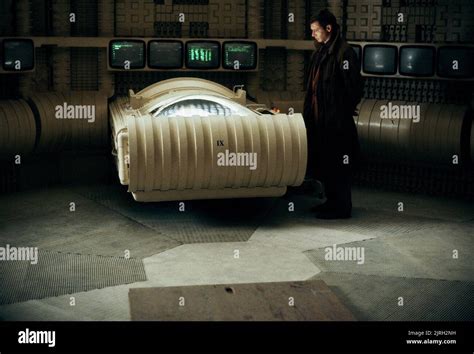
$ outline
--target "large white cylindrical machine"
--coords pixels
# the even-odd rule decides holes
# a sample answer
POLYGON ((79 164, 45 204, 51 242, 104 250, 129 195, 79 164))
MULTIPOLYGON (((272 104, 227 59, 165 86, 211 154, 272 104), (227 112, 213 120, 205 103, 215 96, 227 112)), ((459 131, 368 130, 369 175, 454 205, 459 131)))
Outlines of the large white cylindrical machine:
POLYGON ((306 172, 307 155, 306 132, 302 114, 273 114, 252 109, 252 104, 246 105, 245 91, 240 90, 236 93, 220 85, 201 79, 184 78, 163 81, 127 98, 119 98, 110 105, 111 123, 114 139, 117 166, 121 183, 126 185, 137 201, 157 201, 281 196, 286 192, 287 186, 297 186, 302 183, 306 172))

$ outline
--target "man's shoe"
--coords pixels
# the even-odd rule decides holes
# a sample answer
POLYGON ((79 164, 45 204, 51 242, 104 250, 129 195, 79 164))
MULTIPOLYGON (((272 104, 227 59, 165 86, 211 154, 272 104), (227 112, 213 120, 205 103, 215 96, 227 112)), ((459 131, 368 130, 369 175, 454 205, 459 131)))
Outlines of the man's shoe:
POLYGON ((340 211, 329 210, 325 211, 322 211, 316 212, 316 218, 321 219, 328 219, 326 220, 333 219, 347 219, 351 217, 351 211, 340 211))

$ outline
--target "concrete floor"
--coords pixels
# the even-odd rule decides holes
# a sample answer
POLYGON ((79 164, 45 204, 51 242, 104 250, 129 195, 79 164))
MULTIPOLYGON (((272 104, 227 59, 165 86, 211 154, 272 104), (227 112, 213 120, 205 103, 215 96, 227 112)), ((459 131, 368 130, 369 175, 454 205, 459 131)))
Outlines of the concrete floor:
POLYGON ((38 265, 4 261, 0 263, 0 318, 4 320, 130 320, 128 292, 130 288, 213 284, 294 281, 322 278, 358 320, 473 320, 474 286, 474 202, 356 188, 353 193, 353 219, 327 221, 315 219, 309 210, 315 199, 303 195, 289 194, 282 198, 243 200, 186 202, 186 210, 180 213, 178 203, 138 203, 120 186, 92 185, 77 187, 59 187, 0 196, 0 246, 38 247, 40 254, 38 265), (326 248, 335 244, 340 247, 359 247, 364 248, 365 260, 362 265, 350 260, 331 261, 325 259, 326 248), (70 202, 75 202, 76 211, 70 211, 70 202), (404 212, 398 211, 399 202, 403 202, 404 212), (294 211, 289 211, 289 203, 294 203, 294 211), (123 258, 128 250, 131 259, 123 258), (455 249, 459 257, 452 258, 455 249), (76 305, 70 305, 73 296, 76 305))

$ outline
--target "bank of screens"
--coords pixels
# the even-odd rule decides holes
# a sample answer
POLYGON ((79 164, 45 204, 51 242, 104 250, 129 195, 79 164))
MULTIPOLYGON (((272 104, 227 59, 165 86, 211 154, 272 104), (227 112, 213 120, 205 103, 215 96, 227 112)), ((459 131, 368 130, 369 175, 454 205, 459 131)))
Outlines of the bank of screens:
POLYGON ((439 77, 456 78, 470 78, 474 77, 474 48, 462 47, 442 47, 438 49, 438 65, 437 69, 439 77))
POLYGON ((244 70, 252 70, 256 68, 257 64, 257 46, 255 42, 248 42, 231 41, 223 43, 223 66, 225 69, 244 70))
POLYGON ((144 68, 146 63, 145 48, 145 42, 137 40, 114 40, 109 43, 109 63, 110 67, 118 69, 139 69, 144 68))
POLYGON ((435 50, 433 47, 413 46, 403 46, 400 48, 399 61, 399 70, 400 74, 410 76, 432 76, 434 73, 435 54, 435 50))
POLYGON ((148 67, 156 69, 175 69, 182 68, 183 64, 183 43, 179 41, 161 41, 155 40, 149 42, 148 53, 149 58, 148 67))
POLYGON ((359 69, 360 71, 361 63, 362 47, 359 45, 351 45, 351 46, 354 50, 357 56, 359 63, 359 69))
POLYGON ((393 46, 383 45, 367 45, 364 47, 364 51, 363 68, 364 72, 371 74, 388 75, 394 75, 397 71, 397 47, 393 46))
POLYGON ((34 67, 34 44, 32 40, 26 39, 5 39, 3 42, 3 69, 9 71, 19 71, 32 70, 34 67))
POLYGON ((220 67, 220 43, 212 41, 190 41, 186 43, 186 67, 192 69, 215 69, 220 67))

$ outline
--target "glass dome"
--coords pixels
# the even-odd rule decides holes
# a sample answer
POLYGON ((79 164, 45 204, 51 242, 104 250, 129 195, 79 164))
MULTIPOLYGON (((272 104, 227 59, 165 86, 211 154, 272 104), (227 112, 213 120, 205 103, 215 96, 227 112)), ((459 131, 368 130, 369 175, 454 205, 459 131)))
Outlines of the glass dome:
POLYGON ((182 116, 180 117, 203 116, 214 116, 218 115, 223 116, 229 116, 233 115, 246 116, 250 114, 255 114, 251 110, 235 102, 224 97, 220 97, 211 95, 189 95, 176 98, 168 99, 156 106, 151 110, 151 114, 155 117, 164 116, 169 117, 182 116))

